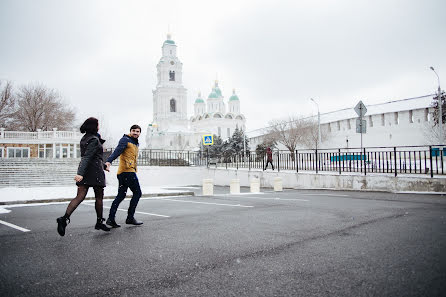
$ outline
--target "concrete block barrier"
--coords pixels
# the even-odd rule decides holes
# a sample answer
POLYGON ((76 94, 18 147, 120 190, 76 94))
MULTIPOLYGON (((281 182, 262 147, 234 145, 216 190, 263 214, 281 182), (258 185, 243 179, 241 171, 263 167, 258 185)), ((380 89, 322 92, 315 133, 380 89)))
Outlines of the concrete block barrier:
POLYGON ((213 180, 211 179, 203 179, 202 195, 203 194, 205 196, 213 196, 213 180))
POLYGON ((252 179, 251 178, 250 185, 250 192, 253 193, 260 193, 260 180, 256 178, 252 179))
POLYGON ((274 180, 274 191, 283 191, 283 185, 282 178, 280 177, 275 177, 274 180))
POLYGON ((232 179, 230 183, 230 194, 240 194, 240 180, 238 179, 232 179))

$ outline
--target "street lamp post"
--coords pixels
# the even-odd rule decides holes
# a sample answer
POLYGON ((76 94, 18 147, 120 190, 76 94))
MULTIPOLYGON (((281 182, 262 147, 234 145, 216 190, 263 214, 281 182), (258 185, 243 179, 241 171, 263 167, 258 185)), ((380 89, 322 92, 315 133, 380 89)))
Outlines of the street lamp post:
POLYGON ((442 103, 440 81, 439 76, 433 67, 431 65, 430 69, 436 74, 438 81, 438 97, 439 115, 439 130, 440 146, 443 142, 443 132, 442 113, 442 103))
POLYGON ((317 147, 315 148, 320 148, 321 144, 321 135, 320 118, 320 113, 318 103, 312 98, 309 99, 314 102, 316 104, 318 112, 318 134, 317 147))

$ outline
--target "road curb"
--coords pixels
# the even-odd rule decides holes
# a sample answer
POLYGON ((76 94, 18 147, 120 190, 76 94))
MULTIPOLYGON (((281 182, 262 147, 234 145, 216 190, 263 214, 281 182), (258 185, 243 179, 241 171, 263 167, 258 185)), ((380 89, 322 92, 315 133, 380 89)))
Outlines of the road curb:
MULTIPOLYGON (((44 199, 35 200, 13 201, 7 201, 1 202, 0 200, 0 205, 24 204, 42 203, 57 202, 65 202, 70 201, 75 197, 70 197, 72 198, 66 198, 44 199)), ((194 196, 194 192, 192 191, 186 191, 182 192, 176 192, 158 193, 154 193, 142 194, 141 198, 142 197, 153 197, 174 196, 194 196)), ((104 199, 113 199, 116 197, 114 196, 104 196, 104 199)), ((86 197, 85 200, 95 200, 95 198, 93 197, 86 197)), ((127 194, 126 198, 131 198, 132 196, 127 194)))

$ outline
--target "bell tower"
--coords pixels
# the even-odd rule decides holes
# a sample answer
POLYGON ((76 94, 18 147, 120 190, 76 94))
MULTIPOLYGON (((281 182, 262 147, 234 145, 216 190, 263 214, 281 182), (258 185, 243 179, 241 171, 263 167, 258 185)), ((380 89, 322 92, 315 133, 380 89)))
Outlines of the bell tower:
POLYGON ((162 45, 162 56, 157 65, 157 82, 156 89, 152 91, 153 93, 153 121, 160 127, 166 129, 172 124, 181 122, 187 120, 187 91, 182 84, 182 67, 183 65, 177 56, 177 46, 172 39, 170 34, 167 34, 167 38, 162 45))

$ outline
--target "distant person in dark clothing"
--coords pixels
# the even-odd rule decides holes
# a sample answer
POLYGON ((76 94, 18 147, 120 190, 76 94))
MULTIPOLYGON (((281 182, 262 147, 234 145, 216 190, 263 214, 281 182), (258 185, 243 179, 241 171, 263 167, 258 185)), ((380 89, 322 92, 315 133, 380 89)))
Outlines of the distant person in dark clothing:
POLYGON ((274 169, 272 154, 272 151, 270 147, 268 147, 266 152, 267 158, 267 162, 264 169, 262 170, 266 170, 268 166, 269 162, 271 164, 272 168, 273 171, 274 169))
POLYGON ((64 236, 66 227, 70 220, 70 216, 86 196, 89 188, 93 187, 96 201, 95 206, 97 217, 95 228, 96 230, 111 231, 103 222, 106 220, 103 217, 103 200, 105 183, 105 179, 103 159, 103 148, 102 144, 105 142, 98 133, 99 125, 97 118, 90 117, 84 122, 80 128, 80 132, 85 134, 80 141, 81 159, 75 178, 77 188, 77 196, 69 203, 64 216, 57 218, 57 230, 60 236, 64 236))
POLYGON ((115 217, 119 204, 123 201, 126 196, 127 190, 129 187, 133 194, 127 214, 126 224, 139 225, 144 223, 137 221, 134 217, 137 205, 142 194, 139 183, 138 178, 136 174, 137 170, 137 166, 138 148, 139 144, 138 139, 141 133, 141 127, 137 125, 130 126, 130 133, 123 135, 114 151, 107 159, 106 163, 106 168, 109 169, 113 161, 119 156, 119 165, 117 173, 117 176, 119 183, 118 193, 111 206, 109 216, 106 223, 114 228, 121 227, 116 222, 115 217))

